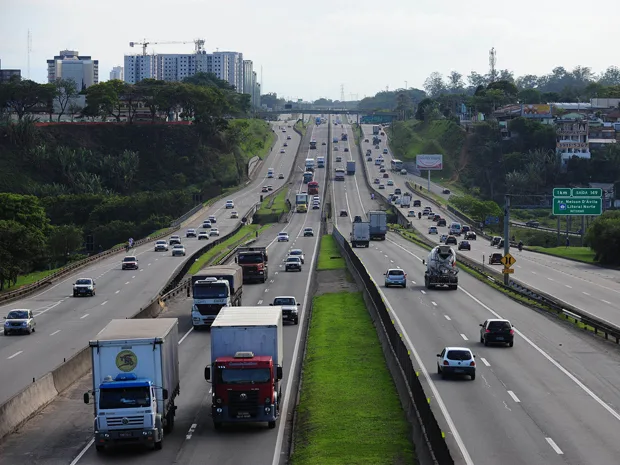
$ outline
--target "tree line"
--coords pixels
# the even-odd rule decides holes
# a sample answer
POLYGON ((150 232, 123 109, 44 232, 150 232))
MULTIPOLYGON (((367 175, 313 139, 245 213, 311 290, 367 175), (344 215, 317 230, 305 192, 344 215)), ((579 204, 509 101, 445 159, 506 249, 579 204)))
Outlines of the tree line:
POLYGON ((104 121, 110 118, 120 121, 124 118, 130 123, 134 121, 138 113, 147 113, 152 121, 167 118, 172 115, 177 115, 182 119, 190 119, 200 123, 221 124, 219 120, 228 116, 236 116, 245 114, 251 109, 250 95, 237 93, 234 86, 210 73, 198 73, 179 82, 170 82, 151 79, 145 79, 133 85, 119 80, 112 80, 93 85, 85 89, 79 89, 75 81, 68 79, 60 79, 48 84, 40 84, 30 80, 14 77, 8 82, 0 84, 0 112, 16 114, 20 122, 27 115, 35 113, 49 114, 50 121, 55 113, 58 121, 65 115, 104 121), (85 95, 86 105, 81 108, 75 100, 79 95, 85 95))

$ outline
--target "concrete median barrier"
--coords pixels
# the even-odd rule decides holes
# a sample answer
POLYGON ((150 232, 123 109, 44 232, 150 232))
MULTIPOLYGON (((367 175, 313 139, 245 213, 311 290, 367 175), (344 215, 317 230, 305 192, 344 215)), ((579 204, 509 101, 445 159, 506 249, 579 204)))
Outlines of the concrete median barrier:
POLYGON ((61 393, 69 387, 76 381, 86 374, 91 369, 91 357, 90 348, 86 347, 51 372, 57 393, 61 393))
POLYGON ((40 410, 54 400, 58 393, 55 387, 53 373, 48 373, 38 380, 29 385, 0 406, 0 439, 12 432, 40 410))

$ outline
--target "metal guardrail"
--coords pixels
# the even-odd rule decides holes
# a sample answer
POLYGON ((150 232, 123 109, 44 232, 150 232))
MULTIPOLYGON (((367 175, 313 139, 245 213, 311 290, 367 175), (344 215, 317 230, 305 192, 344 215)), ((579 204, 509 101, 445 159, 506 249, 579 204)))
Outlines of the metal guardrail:
MULTIPOLYGON (((13 291, 4 292, 0 294, 0 303, 7 303, 27 296, 31 294, 61 278, 82 268, 112 255, 125 251, 125 246, 119 246, 70 264, 62 268, 58 271, 36 282, 19 288, 13 291)), ((179 230, 180 226, 170 228, 166 231, 159 234, 135 241, 134 248, 146 243, 165 237, 173 232, 179 230)))
POLYGON ((180 217, 172 221, 170 226, 172 227, 179 226, 186 220, 202 209, 202 208, 206 206, 202 203, 200 203, 196 205, 191 209, 180 217))

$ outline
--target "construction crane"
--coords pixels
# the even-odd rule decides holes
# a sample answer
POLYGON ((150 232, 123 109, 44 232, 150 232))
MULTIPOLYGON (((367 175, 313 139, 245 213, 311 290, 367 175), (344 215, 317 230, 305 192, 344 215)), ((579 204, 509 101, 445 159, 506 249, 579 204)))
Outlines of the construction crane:
POLYGON ((147 55, 147 46, 157 44, 184 44, 195 43, 195 53, 202 53, 204 50, 205 39, 198 39, 191 41, 177 41, 155 42, 148 42, 145 38, 143 42, 130 42, 129 44, 131 48, 137 45, 142 45, 142 55, 145 56, 147 55))

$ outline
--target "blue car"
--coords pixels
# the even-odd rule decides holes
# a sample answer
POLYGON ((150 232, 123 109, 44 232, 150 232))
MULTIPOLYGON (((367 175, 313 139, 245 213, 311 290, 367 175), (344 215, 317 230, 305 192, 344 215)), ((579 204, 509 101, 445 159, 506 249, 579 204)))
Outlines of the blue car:
POLYGON ((402 269, 398 268, 392 268, 388 269, 386 273, 384 273, 385 277, 385 287, 396 286, 401 286, 406 289, 407 282, 406 280, 407 274, 402 269))

